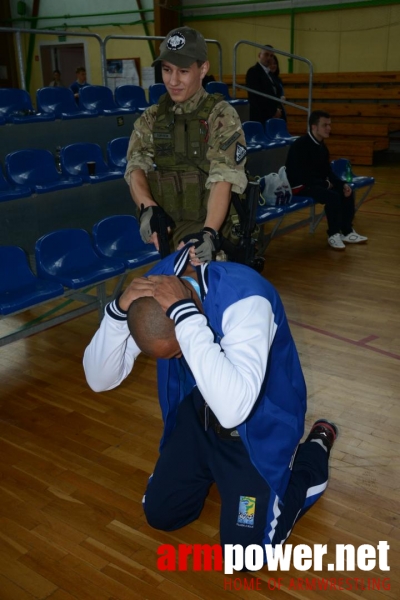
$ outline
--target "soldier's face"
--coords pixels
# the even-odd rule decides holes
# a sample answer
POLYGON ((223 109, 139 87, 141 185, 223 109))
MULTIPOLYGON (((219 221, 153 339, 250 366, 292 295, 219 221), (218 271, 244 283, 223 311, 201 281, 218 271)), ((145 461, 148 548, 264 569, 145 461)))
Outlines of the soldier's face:
POLYGON ((201 88, 203 79, 209 68, 209 64, 207 60, 200 68, 195 61, 190 67, 182 68, 165 61, 162 61, 162 73, 163 81, 173 101, 181 103, 189 99, 201 88))

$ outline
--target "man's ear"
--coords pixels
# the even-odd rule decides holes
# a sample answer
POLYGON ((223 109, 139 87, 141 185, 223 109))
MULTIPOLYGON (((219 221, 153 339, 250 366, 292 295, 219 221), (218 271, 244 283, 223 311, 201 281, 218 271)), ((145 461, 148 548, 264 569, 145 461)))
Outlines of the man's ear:
POLYGON ((210 65, 209 61, 205 61, 201 67, 200 69, 201 71, 201 79, 204 79, 210 67, 210 65))

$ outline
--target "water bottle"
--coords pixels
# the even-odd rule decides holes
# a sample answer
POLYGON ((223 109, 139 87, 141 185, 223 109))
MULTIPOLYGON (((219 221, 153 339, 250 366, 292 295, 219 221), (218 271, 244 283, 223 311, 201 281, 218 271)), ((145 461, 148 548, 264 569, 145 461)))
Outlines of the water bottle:
POLYGON ((346 182, 351 183, 353 179, 352 170, 350 161, 348 161, 347 164, 346 168, 345 177, 346 182))

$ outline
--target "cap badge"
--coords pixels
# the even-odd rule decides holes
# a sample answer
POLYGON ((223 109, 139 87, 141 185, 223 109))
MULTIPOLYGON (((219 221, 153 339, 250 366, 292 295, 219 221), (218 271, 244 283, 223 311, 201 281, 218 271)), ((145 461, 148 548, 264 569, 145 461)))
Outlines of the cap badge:
POLYGON ((167 46, 168 49, 173 51, 182 49, 186 42, 186 40, 182 33, 176 33, 173 35, 168 39, 167 46))

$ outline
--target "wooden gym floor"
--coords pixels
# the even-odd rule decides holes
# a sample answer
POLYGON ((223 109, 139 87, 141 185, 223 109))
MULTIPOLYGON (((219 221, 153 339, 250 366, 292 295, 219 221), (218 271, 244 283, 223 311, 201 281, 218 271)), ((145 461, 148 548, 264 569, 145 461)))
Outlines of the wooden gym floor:
MULTIPOLYGON (((218 544, 219 496, 213 487, 200 519, 186 528, 169 534, 155 531, 146 524, 141 506, 142 493, 157 457, 161 426, 153 360, 140 358, 136 367, 137 379, 129 378, 116 390, 95 395, 86 384, 81 364, 83 351, 97 327, 97 315, 93 313, 0 349, 0 600, 91 600, 252 599, 271 598, 275 600, 356 598, 375 600, 400 599, 400 333, 399 329, 400 171, 397 165, 357 168, 356 172, 375 175, 377 183, 354 220, 357 231, 370 237, 367 245, 350 247, 343 253, 333 251, 327 247, 324 222, 312 236, 303 228, 272 242, 267 251, 264 274, 275 285, 282 296, 301 358, 308 387, 307 427, 322 415, 338 423, 341 434, 331 454, 331 480, 325 495, 294 528, 289 544, 328 544, 328 559, 334 559, 335 544, 376 545, 384 539, 390 546, 388 561, 390 571, 381 570, 378 563, 371 571, 313 571, 267 571, 230 576, 221 572, 165 571, 157 570, 157 548, 162 544, 218 544), (317 579, 333 579, 326 591, 306 590, 307 580, 310 587, 318 585, 317 579)), ((37 316, 31 311, 10 322, 16 326, 37 316)), ((7 321, 0 323, 0 332, 10 325, 7 321)))

